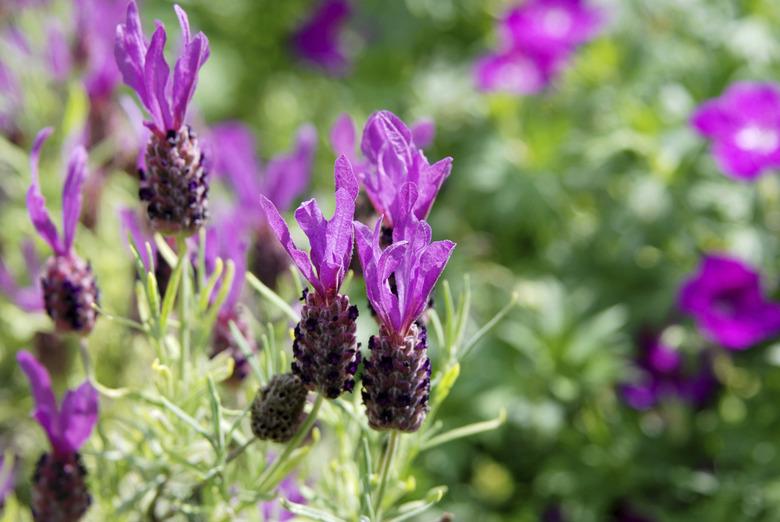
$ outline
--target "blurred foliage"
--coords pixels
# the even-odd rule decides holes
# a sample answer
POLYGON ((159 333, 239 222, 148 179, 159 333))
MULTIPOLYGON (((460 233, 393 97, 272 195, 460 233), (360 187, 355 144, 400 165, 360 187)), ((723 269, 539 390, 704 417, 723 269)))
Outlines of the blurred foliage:
MULTIPOLYGON (((610 21, 604 34, 578 52, 565 74, 543 95, 524 98, 478 94, 471 85, 471 62, 495 42, 494 21, 510 3, 499 0, 357 0, 346 38, 355 61, 349 75, 333 78, 298 61, 287 46, 290 32, 311 10, 311 0, 235 0, 228 2, 190 1, 185 4, 193 23, 210 37, 212 56, 202 73, 196 100, 202 122, 239 118, 255 128, 264 158, 289 146, 300 123, 312 121, 321 135, 313 192, 330 187, 332 156, 327 139, 329 129, 340 112, 348 112, 360 123, 375 109, 389 108, 407 121, 430 115, 437 123, 437 137, 427 157, 453 156, 456 163, 430 218, 436 238, 451 238, 460 244, 447 273, 471 275, 476 325, 495 314, 516 291, 521 303, 470 358, 439 417, 447 427, 494 418, 505 407, 509 420, 500 430, 443 445, 421 456, 414 471, 421 492, 443 483, 450 489, 438 508, 466 521, 537 520, 546 508, 560 504, 571 521, 604 521, 621 502, 656 520, 780 520, 780 345, 759 346, 743 353, 718 355, 716 369, 723 389, 710 407, 697 411, 673 400, 642 414, 628 408, 616 393, 616 385, 629 379, 638 330, 681 320, 675 307, 677 287, 705 251, 729 251, 755 263, 776 296, 780 223, 780 181, 773 174, 752 185, 733 181, 719 172, 705 145, 687 125, 692 108, 739 80, 772 80, 780 74, 780 5, 776 0, 603 0, 610 21)), ((0 305, 0 341, 6 355, 0 368, 0 437, 13 437, 23 453, 34 453, 44 440, 34 425, 19 421, 31 407, 27 392, 10 354, 49 324, 44 317, 29 317, 4 301, 0 305)), ((101 220, 94 234, 80 233, 77 247, 94 262, 109 310, 128 310, 127 283, 132 276, 129 257, 116 249, 116 207, 134 203, 134 181, 118 173, 110 177, 100 203, 101 220)), ((0 147, 0 231, 4 257, 19 275, 25 272, 20 253, 9 246, 33 234, 22 204, 28 177, 24 156, 4 142, 0 147)), ((62 90, 40 81, 40 65, 31 64, 24 82, 34 110, 21 114, 27 149, 32 134, 45 123, 58 122, 60 142, 83 102, 77 84, 62 90)), ((152 355, 117 337, 118 332, 103 320, 90 341, 102 381, 110 385, 143 378, 152 355)), ((174 23, 169 3, 149 1, 145 15, 174 23)), ((684 335, 699 347, 707 344, 686 321, 684 335)), ((33 14, 18 20, 40 43, 33 14)), ((54 179, 44 192, 55 201, 60 180, 54 179)), ((49 145, 45 157, 51 165, 57 146, 49 145)), ((54 16, 64 16, 64 2, 55 3, 54 16)), ((445 354, 433 353, 434 366, 444 363, 445 354)))

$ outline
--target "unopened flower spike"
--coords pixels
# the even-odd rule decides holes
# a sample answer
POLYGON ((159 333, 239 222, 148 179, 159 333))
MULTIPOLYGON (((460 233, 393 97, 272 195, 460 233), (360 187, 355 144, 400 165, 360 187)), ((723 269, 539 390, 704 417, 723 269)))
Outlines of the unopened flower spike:
POLYGON ((304 419, 304 407, 306 402, 307 390, 300 378, 292 373, 274 375, 268 384, 259 390, 252 404, 251 413, 251 428, 256 437, 261 440, 269 440, 279 443, 285 443, 292 439, 304 419))
POLYGON ((35 401, 33 416, 45 432, 51 444, 52 451, 43 454, 37 463, 33 477, 31 505, 33 518, 36 522, 60 520, 65 521, 78 521, 87 511, 92 501, 85 480, 87 471, 83 464, 79 451, 90 435, 98 419, 98 393, 89 382, 84 382, 76 390, 68 390, 59 406, 55 397, 48 372, 29 352, 22 351, 17 354, 17 362, 26 375, 35 401))
POLYGON ((744 350, 780 334, 780 304, 768 300, 763 294, 758 273, 750 266, 735 258, 720 254, 709 254, 702 260, 698 272, 685 281, 679 292, 678 303, 681 310, 693 316, 699 328, 710 338, 728 349, 737 350, 744 350))
POLYGON ((262 205, 269 225, 301 273, 313 287, 313 291, 304 291, 301 319, 295 329, 293 373, 299 376, 308 389, 319 391, 329 398, 337 398, 342 391, 353 391, 354 375, 360 362, 360 353, 355 340, 357 307, 350 304, 348 296, 338 293, 349 268, 353 250, 353 234, 352 223, 358 191, 358 184, 349 161, 345 156, 340 156, 335 164, 336 209, 330 221, 325 219, 316 201, 312 199, 303 203, 295 212, 295 218, 309 239, 310 255, 298 249, 292 241, 287 225, 272 202, 262 195, 262 205))
MULTIPOLYGON (((235 268, 233 280, 226 299, 219 310, 214 328, 214 335, 211 356, 213 357, 224 351, 229 352, 235 362, 232 377, 233 382, 240 382, 249 374, 250 368, 248 360, 237 343, 230 329, 230 322, 234 323, 253 351, 258 350, 248 322, 238 305, 241 292, 245 282, 247 249, 246 232, 246 221, 241 211, 236 212, 223 218, 215 225, 209 228, 206 234, 205 257, 207 277, 213 274, 217 257, 224 261, 231 260, 235 268)), ((214 292, 219 292, 219 285, 214 292)))
MULTIPOLYGON (((372 230, 358 222, 354 223, 358 253, 363 270, 368 300, 376 314, 379 324, 379 333, 369 339, 370 357, 365 361, 363 377, 363 400, 371 428, 379 430, 396 430, 413 433, 419 429, 427 413, 430 388, 431 363, 427 355, 427 331, 418 321, 425 309, 436 282, 443 271, 455 245, 452 241, 431 241, 431 228, 425 221, 418 220, 410 213, 407 218, 397 222, 393 232, 393 244, 383 249, 381 237, 381 219, 372 230)), ((410 206, 417 198, 415 184, 406 184, 400 191, 410 206)))
POLYGON ((192 37, 187 15, 178 5, 174 6, 182 31, 184 43, 182 52, 175 65, 172 82, 169 81, 169 67, 163 55, 167 36, 163 23, 157 22, 155 31, 148 44, 143 33, 136 2, 132 0, 128 6, 126 22, 118 26, 116 32, 115 57, 125 83, 134 89, 151 117, 145 124, 152 132, 147 145, 145 155, 146 170, 140 170, 141 179, 140 198, 147 203, 147 213, 155 230, 166 235, 192 235, 204 224, 208 216, 208 192, 207 173, 199 142, 194 132, 185 122, 187 108, 196 87, 198 72, 209 56, 208 40, 201 32, 192 37))
POLYGON ((293 149, 289 152, 275 156, 263 167, 255 151, 255 138, 250 129, 238 122, 227 122, 213 128, 209 140, 214 150, 214 173, 228 178, 233 186, 239 207, 252 212, 246 212, 247 231, 252 237, 249 259, 249 270, 268 286, 275 289, 279 276, 286 272, 289 266, 289 258, 275 239, 264 217, 256 212, 257 194, 263 194, 282 212, 287 211, 294 200, 308 188, 316 145, 317 134, 313 126, 306 124, 299 129, 293 149))
POLYGON ((91 266, 77 255, 72 248, 77 224, 80 216, 82 199, 81 188, 86 177, 87 154, 83 147, 76 147, 71 154, 62 193, 63 224, 61 237, 48 212, 40 188, 38 166, 40 151, 45 140, 53 130, 47 127, 38 133, 31 154, 30 164, 32 176, 32 183, 27 193, 27 208, 32 222, 38 233, 53 249, 54 255, 48 260, 41 282, 46 313, 53 319, 57 332, 74 332, 85 335, 92 331, 97 315, 93 307, 99 300, 99 292, 91 266))
MULTIPOLYGON (((392 206, 398 195, 400 188, 407 183, 416 184, 418 195, 412 210, 415 218, 419 220, 426 219, 445 179, 449 176, 452 166, 452 158, 447 157, 431 165, 420 148, 414 141, 414 133, 399 118, 389 111, 379 111, 369 117, 362 134, 361 147, 366 163, 359 171, 359 176, 367 194, 378 215, 384 215, 384 225, 391 231, 395 223, 406 218, 394 213, 392 206)), ((426 128, 422 134, 424 139, 430 131, 426 128)))

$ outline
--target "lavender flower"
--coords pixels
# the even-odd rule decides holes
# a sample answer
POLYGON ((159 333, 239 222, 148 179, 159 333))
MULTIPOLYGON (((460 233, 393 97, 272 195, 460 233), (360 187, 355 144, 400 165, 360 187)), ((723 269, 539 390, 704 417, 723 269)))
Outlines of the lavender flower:
POLYGON ((697 368, 693 371, 687 371, 680 352, 663 343, 659 336, 644 334, 640 342, 640 352, 637 357, 636 364, 639 376, 638 381, 621 385, 620 390, 623 399, 634 409, 645 410, 653 407, 666 397, 675 397, 697 408, 702 408, 711 400, 719 384, 713 370, 711 353, 704 352, 699 355, 697 368))
MULTIPOLYGON (((28 312, 39 312, 44 310, 43 296, 39 284, 33 285, 26 287, 20 287, 9 270, 0 258, 0 291, 4 294, 21 309, 28 312)), ((25 240, 22 244, 22 251, 28 272, 32 275, 31 280, 35 280, 40 272, 40 263, 36 253, 34 244, 29 240, 25 240)))
POLYGON ((270 440, 280 443, 285 443, 292 439, 304 418, 303 412, 306 400, 307 391, 301 380, 297 375, 290 373, 274 375, 267 386, 259 390, 252 405, 251 418, 251 428, 256 437, 262 440, 270 440))
POLYGON ((234 382, 241 382, 248 374, 250 369, 248 361, 235 340, 230 328, 230 323, 233 322, 247 341, 252 351, 256 351, 256 345, 247 321, 238 305, 241 291, 244 285, 246 270, 247 243, 244 239, 246 226, 243 213, 238 212, 224 218, 207 231, 205 250, 206 271, 209 276, 213 271, 217 257, 233 261, 235 268, 234 277, 227 297, 218 313, 217 320, 215 325, 211 356, 213 357, 224 351, 228 351, 234 360, 234 371, 230 379, 234 382))
POLYGON ((780 87, 771 83, 756 83, 738 82, 729 87, 721 97, 704 103, 697 109, 691 119, 691 123, 698 132, 713 141, 713 153, 720 168, 727 174, 738 179, 753 180, 767 170, 780 167, 780 87))
POLYGON ((85 514, 92 501, 85 482, 86 470, 81 460, 79 450, 89 437, 97 421, 98 415, 98 394, 89 382, 85 382, 75 390, 68 390, 58 408, 48 372, 29 352, 23 351, 17 354, 17 361, 29 380, 36 407, 33 416, 47 434, 52 447, 52 452, 43 454, 37 463, 34 475, 31 506, 34 520, 39 521, 65 520, 74 522, 85 514))
POLYGON ((192 235, 208 218, 208 188, 202 153, 195 132, 184 123, 188 105, 194 93, 198 72, 209 56, 208 41, 202 33, 191 36, 187 15, 178 5, 174 5, 184 38, 184 48, 175 65, 172 84, 168 81, 169 67, 163 55, 167 35, 163 24, 159 22, 148 46, 142 30, 136 2, 132 0, 128 6, 126 23, 117 26, 115 56, 125 83, 134 89, 153 119, 144 123, 152 132, 145 153, 146 171, 141 171, 140 198, 148 204, 147 213, 155 230, 168 235, 192 235))
MULTIPOLYGON (((263 502, 261 508, 264 522, 289 522, 296 518, 294 514, 282 508, 281 503, 277 500, 263 502)), ((306 500, 297 484, 295 474, 290 474, 278 485, 278 495, 285 498, 290 501, 299 504, 305 504, 306 500)))
POLYGON ((340 38, 341 29, 351 14, 351 6, 347 0, 322 0, 319 7, 313 13, 309 19, 298 29, 293 38, 293 43, 298 54, 304 59, 321 67, 331 74, 343 74, 349 65, 340 38))
POLYGON ((330 221, 324 218, 315 199, 304 202, 295 212, 295 218, 309 239, 311 249, 308 256, 293 244, 287 225, 272 202, 266 197, 262 196, 262 205, 269 225, 299 270, 312 286, 313 292, 304 292, 301 319, 295 330, 293 373, 299 376, 308 389, 317 390, 329 398, 336 398, 342 391, 351 391, 354 385, 354 374, 361 359, 355 338, 357 306, 350 306, 348 297, 338 292, 349 268, 353 249, 353 234, 352 223, 358 191, 358 183, 347 157, 341 155, 335 163, 336 209, 330 221))
POLYGON ((479 59, 475 65, 474 72, 477 87, 483 91, 503 91, 515 94, 531 94, 539 92, 546 88, 562 68, 576 47, 594 37, 603 24, 601 13, 590 7, 582 0, 531 0, 509 10, 499 23, 501 42, 498 50, 479 59))
MULTIPOLYGON (((393 243, 383 250, 381 246, 381 221, 376 224, 373 231, 359 222, 354 222, 357 247, 365 279, 367 296, 379 322, 379 334, 369 339, 370 359, 365 361, 363 380, 363 399, 371 428, 379 430, 395 429, 408 432, 418 431, 427 413, 430 384, 431 363, 427 355, 427 332, 417 321, 425 310, 432 291, 448 260, 455 245, 452 241, 438 241, 431 243, 431 228, 426 222, 416 220, 413 213, 409 212, 405 220, 397 222, 393 232, 393 243), (389 284, 392 276, 395 285, 389 284)), ((416 185, 408 182, 402 189, 399 198, 407 201, 405 208, 413 208, 417 199, 416 185)))
POLYGON ((687 280, 680 289, 678 301, 681 310, 694 316, 699 328, 715 341, 729 349, 740 350, 749 348, 780 333, 780 305, 768 301, 762 294, 758 273, 749 266, 738 260, 724 255, 711 254, 704 257, 698 272, 687 280))
POLYGON ((91 266, 76 255, 72 247, 82 204, 81 188, 86 177, 87 154, 83 147, 76 147, 71 154, 62 196, 63 218, 63 237, 60 236, 45 207, 45 199, 41 193, 38 176, 38 160, 43 143, 52 131, 49 127, 39 132, 33 146, 30 163, 32 175, 32 183, 27 193, 27 208, 32 222, 38 233, 53 248, 54 254, 47 263, 44 275, 41 280, 46 313, 53 319, 57 332, 75 332, 84 335, 92 332, 97 316, 93 306, 99 302, 99 292, 91 266))
POLYGON ((122 0, 74 0, 75 24, 77 41, 75 54, 78 62, 82 63, 85 69, 84 76, 84 84, 88 95, 93 104, 98 100, 108 98, 114 91, 120 80, 120 73, 113 55, 116 25, 120 23, 124 15, 126 2, 122 0))

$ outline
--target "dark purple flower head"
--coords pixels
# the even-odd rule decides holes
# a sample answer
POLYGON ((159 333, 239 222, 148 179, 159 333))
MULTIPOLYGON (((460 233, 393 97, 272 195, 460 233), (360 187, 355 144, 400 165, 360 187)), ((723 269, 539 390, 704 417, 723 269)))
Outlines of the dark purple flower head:
POLYGON ((116 26, 124 19, 126 0, 74 0, 76 34, 77 42, 77 56, 85 65, 84 82, 88 95, 91 100, 101 99, 110 96, 119 82, 121 76, 113 53, 116 34, 116 26))
POLYGON ((768 169, 780 167, 780 87, 771 83, 757 83, 739 82, 730 86, 721 97, 706 102, 699 106, 691 119, 691 124, 702 135, 713 140, 713 153, 718 164, 725 173, 735 178, 751 180, 757 177, 768 169))
POLYGON ((323 68, 333 74, 340 74, 346 71, 348 64, 340 37, 342 27, 351 15, 351 6, 347 0, 322 0, 319 8, 315 10, 311 16, 297 31, 293 37, 293 43, 298 54, 303 58, 323 68))
POLYGON ((679 292, 678 302, 681 310, 694 316, 698 326, 702 330, 715 341, 727 348, 735 350, 746 349, 775 335, 780 332, 780 304, 770 302, 763 296, 758 273, 749 266, 739 260, 723 255, 710 254, 704 257, 698 272, 684 283, 679 292))
MULTIPOLYGON (((426 219, 442 184, 451 172, 453 158, 447 157, 431 165, 415 141, 415 135, 426 141, 431 141, 434 130, 431 121, 425 121, 409 129, 399 118, 389 111, 379 111, 370 116, 364 128, 361 143, 364 160, 357 164, 357 172, 369 199, 379 215, 384 215, 385 224, 391 227, 405 217, 394 214, 393 203, 397 198, 400 188, 406 183, 412 183, 416 185, 419 196, 414 205, 413 212, 417 219, 426 219)), ((336 150, 344 154, 351 149, 354 158, 354 130, 348 117, 342 116, 332 130, 331 139, 336 150)))
MULTIPOLYGON (((449 240, 431 242, 431 227, 425 222, 410 218, 396 224, 393 231, 393 243, 383 250, 380 245, 381 219, 372 231, 366 226, 358 222, 354 223, 357 248, 363 270, 368 299, 380 322, 391 333, 403 338, 410 327, 425 310, 432 291, 450 256, 455 244, 449 240), (389 280, 394 275, 395 285, 392 289, 389 280)), ((410 194, 409 200, 414 201, 414 184, 408 184, 401 190, 410 194)))
POLYGON ((200 32, 192 37, 187 15, 178 5, 174 6, 182 31, 184 42, 183 50, 175 65, 172 84, 169 80, 170 69, 163 54, 167 36, 164 25, 157 20, 156 29, 149 43, 145 40, 135 0, 131 0, 127 10, 126 23, 116 26, 115 57, 125 83, 136 91, 141 101, 151 116, 153 121, 144 123, 158 136, 164 137, 168 131, 178 132, 184 122, 188 105, 194 93, 199 70, 209 57, 209 47, 207 38, 200 32))
POLYGON ((262 193, 282 212, 286 211, 294 200, 306 189, 309 183, 311 167, 316 146, 316 130, 310 125, 304 125, 299 130, 294 147, 291 152, 273 157, 263 169, 255 151, 255 139, 251 131, 244 125, 238 122, 227 122, 215 127, 211 134, 211 143, 215 159, 214 168, 216 174, 228 177, 233 185, 240 203, 244 208, 255 207, 257 194, 262 193))
POLYGON ((69 390, 65 395, 60 405, 58 406, 47 370, 28 351, 22 351, 17 354, 17 362, 28 378, 36 407, 32 415, 45 431, 50 441, 55 454, 64 455, 78 451, 89 437, 97 421, 98 415, 98 393, 89 382, 85 382, 75 390, 69 390))
MULTIPOLYGON (((4 294, 20 308, 25 311, 30 312, 38 312, 44 310, 44 304, 39 283, 24 287, 19 285, 0 257, 0 292, 4 294)), ((40 260, 37 255, 34 244, 31 240, 25 240, 22 244, 22 251, 24 258, 27 271, 31 275, 30 280, 37 282, 41 269, 40 260)))
POLYGON ((50 217, 45 205, 45 200, 40 189, 38 167, 40 152, 44 142, 52 132, 52 128, 46 128, 39 132, 34 142, 30 159, 30 165, 32 176, 32 183, 27 193, 27 208, 32 222, 38 233, 52 248, 57 256, 66 256, 71 252, 77 224, 80 216, 82 200, 81 188, 86 178, 87 153, 83 147, 76 147, 71 154, 67 169, 67 174, 62 194, 63 222, 63 237, 59 236, 57 229, 50 217))
POLYGON ((518 48, 540 52, 566 53, 578 45, 583 43, 594 37, 603 24, 602 13, 588 6, 584 0, 530 0, 521 6, 511 9, 505 14, 500 26, 505 45, 511 48, 518 48))
POLYGON ((261 196, 261 203, 269 225, 302 274, 326 301, 337 294, 350 265, 353 247, 353 235, 352 222, 358 190, 358 183, 349 160, 343 155, 336 160, 334 169, 336 193, 336 208, 333 216, 329 221, 324 218, 316 200, 312 199, 301 204, 295 212, 295 218, 309 239, 310 245, 310 256, 298 249, 293 242, 287 225, 272 201, 265 196, 261 196))
POLYGON ((563 63, 559 56, 547 53, 536 54, 517 49, 507 51, 488 54, 477 61, 474 68, 474 74, 477 87, 482 91, 489 92, 495 91, 521 95, 534 94, 542 91, 548 86, 563 63))
POLYGON ((624 400, 634 409, 645 410, 654 407, 658 402, 667 397, 675 397, 697 408, 704 407, 712 398, 720 385, 714 373, 711 353, 703 351, 693 365, 686 367, 681 352, 663 343, 659 335, 645 335, 640 339, 639 352, 636 358, 637 381, 620 385, 620 392, 624 400))

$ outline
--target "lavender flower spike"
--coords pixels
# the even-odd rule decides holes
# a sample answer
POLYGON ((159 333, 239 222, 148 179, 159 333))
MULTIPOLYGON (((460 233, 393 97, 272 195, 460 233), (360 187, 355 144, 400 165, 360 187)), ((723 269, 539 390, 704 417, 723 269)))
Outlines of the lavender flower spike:
POLYGON ((82 463, 79 450, 89 437, 97 421, 98 415, 98 393, 89 382, 85 382, 76 389, 67 391, 59 407, 54 395, 48 371, 28 352, 22 351, 17 354, 17 361, 29 380, 36 407, 33 416, 47 434, 53 451, 42 455, 37 464, 34 475, 31 506, 34 520, 38 522, 56 520, 76 521, 85 514, 92 502, 85 482, 86 470, 82 463))
POLYGON ((208 218, 208 193, 207 176, 199 143, 193 130, 184 123, 188 105, 194 93, 198 72, 209 56, 208 40, 201 32, 192 37, 187 15, 178 5, 174 5, 184 38, 183 50, 174 68, 173 81, 169 82, 169 67, 163 55, 166 38, 165 28, 160 21, 148 45, 143 34, 136 1, 132 0, 128 5, 126 22, 116 28, 115 57, 125 83, 135 90, 152 119, 144 123, 152 132, 145 153, 146 171, 140 171, 141 183, 139 198, 148 204, 147 212, 155 230, 168 235, 192 235, 208 218))
POLYGON ((399 118, 389 111, 379 111, 370 116, 363 130, 361 149, 369 165, 358 173, 369 198, 379 215, 384 215, 385 224, 392 228, 395 222, 405 218, 394 214, 391 206, 396 199, 401 186, 408 182, 414 183, 419 194, 413 209, 414 217, 423 221, 428 215, 441 186, 450 173, 452 166, 452 158, 447 157, 431 165, 414 140, 413 133, 399 118))
POLYGON ((59 236, 57 229, 46 210, 45 201, 40 189, 38 166, 40 152, 44 141, 51 133, 53 129, 47 128, 39 132, 35 140, 31 154, 30 164, 32 176, 32 183, 27 194, 27 207, 32 223, 41 237, 52 247, 54 254, 47 263, 44 275, 41 280, 46 311, 55 323, 55 328, 60 332, 76 332, 86 336, 93 329, 97 315, 92 306, 99 301, 99 292, 91 266, 73 252, 73 242, 82 204, 81 188, 86 178, 87 153, 81 146, 73 150, 67 168, 67 174, 63 190, 63 237, 59 236))
POLYGON ((293 373, 299 376, 309 390, 316 389, 329 398, 336 398, 342 391, 351 391, 354 385, 354 374, 360 361, 360 355, 355 338, 357 306, 350 306, 348 297, 338 292, 351 263, 353 244, 352 223, 358 191, 358 184, 350 163, 345 156, 340 156, 335 163, 336 209, 330 221, 324 218, 316 201, 312 199, 303 203, 295 212, 295 218, 309 239, 311 249, 308 256, 293 244, 288 227, 271 201, 262 195, 262 204, 269 225, 302 274, 314 288, 314 292, 305 292, 300 321, 295 330, 293 373))
MULTIPOLYGON (((430 388, 431 363, 427 355, 427 331, 416 321, 424 311, 436 282, 444 269, 455 245, 450 241, 431 242, 431 230, 428 224, 411 216, 405 221, 398 223, 393 232, 394 242, 383 250, 381 246, 381 219, 372 231, 358 221, 354 223, 358 253, 363 270, 368 299, 380 323, 379 334, 369 339, 370 358, 365 362, 363 378, 363 399, 371 427, 377 430, 398 430, 412 433, 419 429, 427 413, 430 388)), ((416 200, 416 187, 411 183, 401 189, 410 203, 416 200)))
POLYGON ((767 170, 780 167, 780 86, 770 83, 753 83, 741 82, 734 84, 719 98, 705 102, 696 111, 691 119, 692 126, 702 135, 713 141, 713 153, 720 168, 727 174, 738 179, 749 180, 755 179, 767 170))
POLYGON ((749 266, 736 259, 723 255, 711 255, 706 256, 701 263, 698 273, 687 280, 680 290, 678 299, 680 309, 694 316, 699 328, 715 341, 732 350, 742 350, 780 334, 780 304, 770 302, 763 296, 758 273, 749 266))

